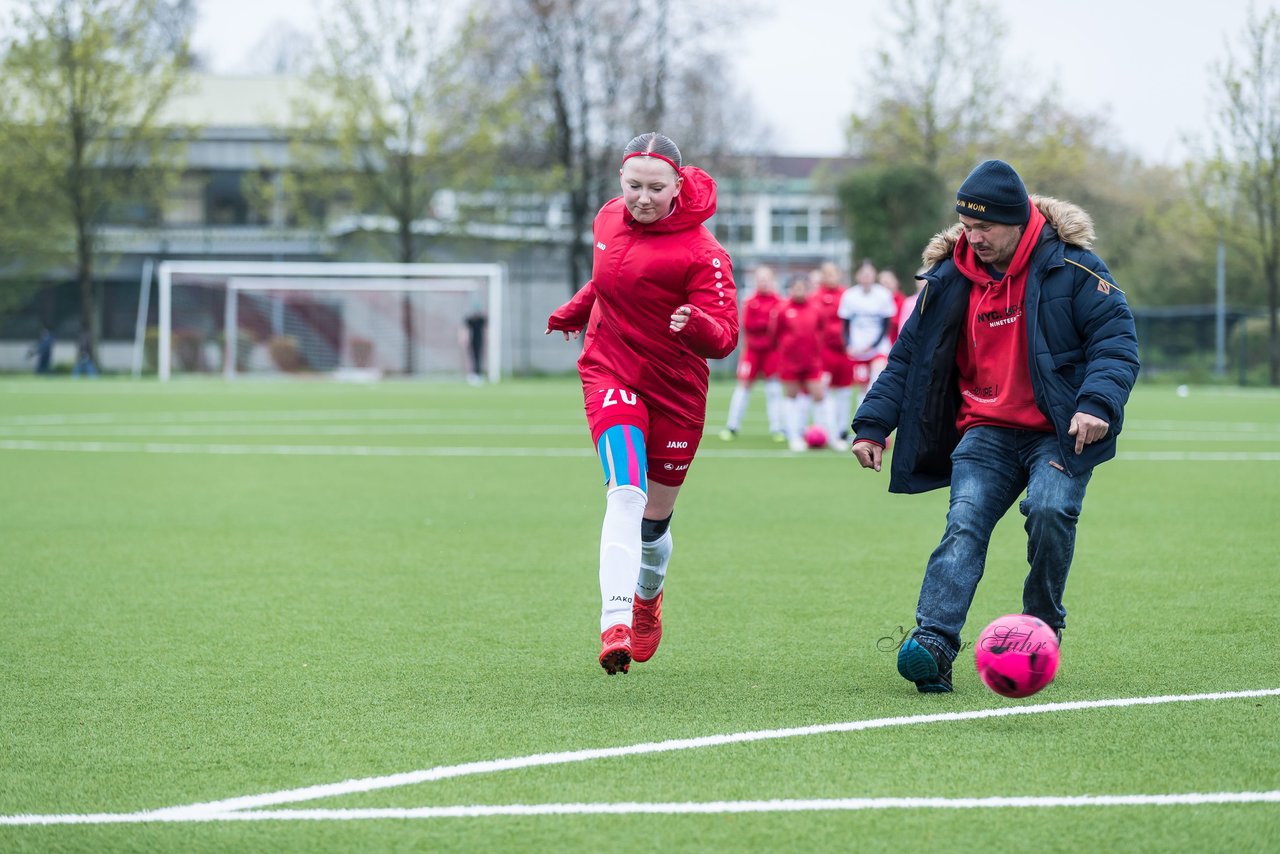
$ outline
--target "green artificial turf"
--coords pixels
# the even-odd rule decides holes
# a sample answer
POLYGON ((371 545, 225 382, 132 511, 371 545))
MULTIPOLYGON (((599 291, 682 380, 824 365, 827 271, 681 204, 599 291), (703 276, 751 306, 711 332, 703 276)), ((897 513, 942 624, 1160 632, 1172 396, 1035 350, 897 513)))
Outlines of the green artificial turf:
MULTIPOLYGON (((1036 697, 1009 701, 987 691, 962 655, 953 695, 920 695, 894 672, 894 645, 910 627, 924 563, 942 531, 947 495, 888 496, 886 479, 833 452, 787 453, 766 437, 760 391, 736 443, 716 438, 732 386, 714 385, 707 434, 677 509, 661 652, 625 676, 606 677, 598 666, 596 559, 603 497, 574 379, 515 381, 478 388, 449 383, 175 383, 7 379, 0 391, 0 815, 124 814, 487 760, 874 719, 1055 703, 1279 688, 1276 563, 1280 550, 1280 393, 1143 386, 1133 395, 1118 458, 1097 470, 1087 495, 1066 603, 1070 612, 1058 679, 1036 697)), ((1280 791, 1280 698, 1271 695, 910 724, 541 765, 283 803, 281 810, 443 807, 452 805, 1187 794, 1280 791)), ((1275 850, 1280 844, 1280 803, 830 811, 234 821, 0 827, 0 851, 701 850, 1275 850)), ((1014 512, 999 525, 965 636, 1018 607, 1026 556, 1021 516, 1014 512)))

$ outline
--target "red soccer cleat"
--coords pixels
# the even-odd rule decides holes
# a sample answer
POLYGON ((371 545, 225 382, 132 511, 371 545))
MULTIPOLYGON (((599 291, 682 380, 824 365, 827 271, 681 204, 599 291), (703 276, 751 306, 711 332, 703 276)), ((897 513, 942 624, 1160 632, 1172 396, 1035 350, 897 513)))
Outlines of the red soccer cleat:
POLYGON ((636 595, 633 601, 633 630, 634 634, 632 656, 635 662, 644 662, 649 660, 657 650, 662 636, 662 603, 663 591, 660 590, 654 599, 646 600, 636 595))
POLYGON ((632 629, 625 625, 619 624, 611 627, 601 634, 602 648, 598 661, 609 676, 619 672, 627 673, 632 659, 632 629))

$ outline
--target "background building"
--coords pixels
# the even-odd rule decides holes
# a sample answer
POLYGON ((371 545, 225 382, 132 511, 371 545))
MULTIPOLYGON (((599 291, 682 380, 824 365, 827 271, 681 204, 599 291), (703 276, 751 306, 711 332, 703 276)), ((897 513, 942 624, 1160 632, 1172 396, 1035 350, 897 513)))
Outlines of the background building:
MULTIPOLYGON (((144 205, 118 207, 102 229, 103 257, 97 276, 99 363, 107 371, 130 371, 138 328, 155 328, 157 305, 152 293, 156 264, 166 260, 305 261, 371 261, 378 234, 389 234, 395 224, 330 199, 303 222, 287 193, 286 175, 295 162, 288 132, 294 105, 305 89, 303 80, 284 76, 239 77, 194 75, 186 89, 167 106, 167 124, 197 129, 186 149, 184 168, 157 210, 144 205), (139 310, 145 302, 146 316, 140 325, 139 310)), ((523 374, 569 370, 577 352, 544 337, 545 318, 570 292, 564 257, 569 236, 566 197, 511 187, 480 192, 442 189, 433 198, 431 216, 414 224, 430 240, 426 263, 503 263, 508 271, 503 323, 503 373, 523 374)), ((783 273, 804 272, 830 259, 847 268, 852 252, 838 199, 830 189, 854 164, 850 158, 765 157, 737 158, 721 178, 718 214, 708 224, 733 256, 740 290, 750 287, 750 270, 764 262, 783 273)), ((0 370, 23 370, 27 349, 45 324, 56 334, 55 365, 73 362, 80 317, 71 270, 53 271, 26 305, 0 319, 0 370)))

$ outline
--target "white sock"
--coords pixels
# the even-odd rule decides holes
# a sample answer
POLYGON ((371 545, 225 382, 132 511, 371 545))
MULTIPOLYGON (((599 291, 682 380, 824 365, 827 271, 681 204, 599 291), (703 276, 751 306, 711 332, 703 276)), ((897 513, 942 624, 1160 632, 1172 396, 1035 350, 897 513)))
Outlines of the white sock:
POLYGON ((830 390, 829 398, 832 402, 831 411, 832 420, 827 429, 830 436, 835 439, 850 430, 852 415, 853 387, 843 387, 830 390))
POLYGON ((608 489, 606 499, 606 508, 601 534, 599 576, 602 603, 601 632, 617 624, 631 625, 633 598, 640 567, 641 521, 648 497, 639 487, 627 485, 608 489))
POLYGON ((836 423, 834 389, 828 389, 824 399, 814 407, 813 422, 827 432, 829 437, 834 436, 831 432, 832 426, 836 423))
POLYGON ((777 380, 766 380, 765 387, 766 408, 770 434, 785 433, 783 411, 784 398, 781 383, 777 380))
POLYGON ((726 427, 735 432, 739 430, 749 402, 751 390, 747 387, 740 385, 735 387, 731 400, 726 427))
POLYGON ((650 542, 642 541, 641 548, 640 569, 636 589, 637 595, 646 600, 653 600, 662 589, 668 565, 673 548, 673 543, 670 527, 657 540, 650 542))
POLYGON ((794 440, 802 439, 804 431, 808 425, 808 420, 810 409, 810 398, 804 394, 800 394, 787 400, 787 426, 788 438, 794 440))

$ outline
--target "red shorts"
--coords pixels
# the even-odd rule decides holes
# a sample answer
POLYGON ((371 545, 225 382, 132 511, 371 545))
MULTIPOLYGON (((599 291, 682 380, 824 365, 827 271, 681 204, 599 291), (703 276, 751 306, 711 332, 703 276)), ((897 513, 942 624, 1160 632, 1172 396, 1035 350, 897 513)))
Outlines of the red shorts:
POLYGON ((778 374, 780 380, 789 383, 800 383, 815 382, 821 379, 823 371, 820 361, 815 360, 811 362, 783 362, 780 366, 778 374))
POLYGON ((888 356, 880 355, 868 360, 858 360, 852 361, 852 384, 863 386, 867 385, 886 367, 888 356))
POLYGON ((768 378, 778 375, 778 361, 776 349, 768 349, 749 349, 745 350, 739 360, 736 371, 737 379, 744 382, 753 382, 762 377, 768 378))
POLYGON ((854 382, 854 375, 853 362, 843 350, 824 349, 822 359, 824 372, 829 375, 829 386, 835 388, 840 388, 852 386, 854 382))
POLYGON ((627 388, 596 386, 584 390, 584 406, 593 444, 598 447, 601 435, 612 426, 625 425, 637 428, 643 434, 648 478, 665 486, 681 486, 695 455, 702 435, 702 425, 691 427, 677 424, 661 412, 651 412, 639 395, 627 388))

